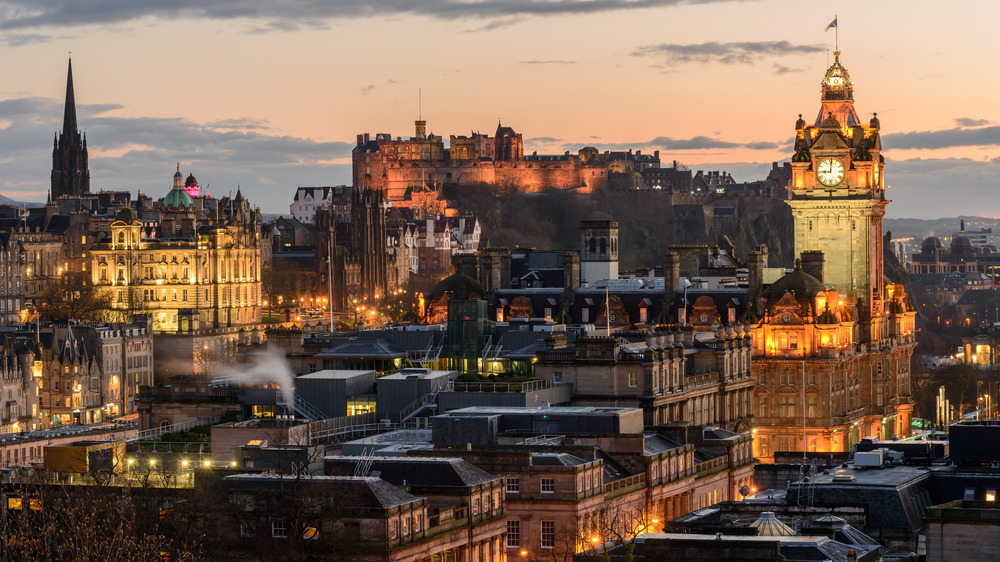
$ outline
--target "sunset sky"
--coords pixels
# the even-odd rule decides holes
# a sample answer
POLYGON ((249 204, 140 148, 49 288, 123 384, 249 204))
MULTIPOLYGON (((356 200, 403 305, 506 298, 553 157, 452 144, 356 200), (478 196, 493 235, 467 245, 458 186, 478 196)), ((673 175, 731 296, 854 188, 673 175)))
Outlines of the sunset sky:
POLYGON ((797 114, 813 119, 818 111, 820 81, 833 55, 835 32, 824 28, 838 16, 841 59, 855 83, 856 110, 864 119, 878 111, 892 197, 887 216, 928 218, 963 214, 999 217, 1000 121, 996 0, 953 3, 910 1, 858 2, 617 0, 33 0, 0 0, 0 193, 17 200, 44 201, 49 185, 53 133, 60 129, 68 52, 72 53, 80 126, 89 140, 92 189, 125 189, 160 197, 169 190, 176 163, 219 196, 240 187, 265 212, 287 212, 296 186, 349 184, 351 149, 359 132, 412 136, 422 89, 422 116, 436 135, 494 132, 498 119, 524 135, 526 152, 557 153, 581 148, 659 150, 665 164, 675 159, 695 170, 727 170, 740 182, 763 178, 772 161, 789 160, 797 114))

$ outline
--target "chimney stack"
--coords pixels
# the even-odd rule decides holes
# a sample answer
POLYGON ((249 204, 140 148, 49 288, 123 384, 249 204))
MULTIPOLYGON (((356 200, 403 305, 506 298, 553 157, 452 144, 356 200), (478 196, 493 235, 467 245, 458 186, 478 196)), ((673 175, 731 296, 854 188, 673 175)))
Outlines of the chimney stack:
POLYGON ((824 268, 825 260, 823 252, 818 250, 806 251, 801 253, 801 260, 802 268, 804 272, 816 278, 823 283, 824 268))
POLYGON ((664 274, 664 295, 665 301, 668 307, 673 302, 675 293, 680 288, 680 258, 677 252, 672 251, 664 254, 663 276, 664 274))
POLYGON ((764 269, 767 267, 768 253, 767 245, 758 245, 755 251, 750 252, 748 259, 748 278, 749 300, 752 304, 759 295, 763 282, 764 269))

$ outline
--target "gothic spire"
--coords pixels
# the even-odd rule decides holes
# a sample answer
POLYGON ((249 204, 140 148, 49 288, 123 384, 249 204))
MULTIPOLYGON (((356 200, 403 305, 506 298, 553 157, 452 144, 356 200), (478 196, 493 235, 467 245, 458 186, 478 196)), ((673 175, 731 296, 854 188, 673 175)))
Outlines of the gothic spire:
POLYGON ((69 59, 64 113, 63 134, 66 135, 77 133, 78 130, 76 113, 72 71, 72 63, 69 59))

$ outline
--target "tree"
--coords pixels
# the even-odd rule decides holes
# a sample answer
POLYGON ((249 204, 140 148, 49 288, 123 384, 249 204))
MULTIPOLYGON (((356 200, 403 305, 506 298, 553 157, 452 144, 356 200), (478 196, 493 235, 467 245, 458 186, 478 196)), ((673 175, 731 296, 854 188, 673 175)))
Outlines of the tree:
POLYGON ((112 315, 112 308, 114 303, 111 291, 103 291, 88 282, 83 275, 67 275, 62 285, 50 284, 43 296, 41 308, 37 312, 42 318, 51 320, 64 319, 101 322, 110 320, 112 315))

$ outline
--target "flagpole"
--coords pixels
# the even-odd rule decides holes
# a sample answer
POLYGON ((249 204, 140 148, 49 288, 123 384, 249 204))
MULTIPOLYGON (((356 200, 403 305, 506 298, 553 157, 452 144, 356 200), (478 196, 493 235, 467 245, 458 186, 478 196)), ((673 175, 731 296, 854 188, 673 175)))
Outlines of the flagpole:
POLYGON ((839 16, 835 14, 835 19, 834 21, 838 24, 835 28, 835 48, 838 52, 839 50, 839 16))

